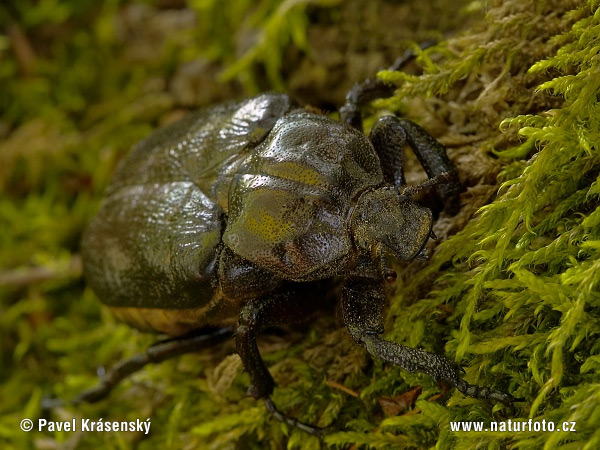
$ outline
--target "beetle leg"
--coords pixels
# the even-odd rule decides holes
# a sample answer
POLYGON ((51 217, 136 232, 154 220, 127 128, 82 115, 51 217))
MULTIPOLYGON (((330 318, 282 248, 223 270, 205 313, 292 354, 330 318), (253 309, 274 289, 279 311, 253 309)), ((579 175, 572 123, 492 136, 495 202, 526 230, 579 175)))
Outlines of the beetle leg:
POLYGON ((237 352, 241 357, 245 370, 250 374, 251 384, 248 393, 257 399, 264 398, 267 408, 277 420, 315 435, 320 435, 323 429, 306 424, 287 416, 276 408, 270 397, 275 386, 275 382, 263 361, 257 345, 256 338, 259 333, 266 328, 307 319, 307 311, 315 311, 318 306, 317 298, 314 294, 314 287, 310 288, 303 284, 297 286, 297 289, 283 289, 271 294, 256 298, 247 303, 240 314, 236 336, 236 342, 237 352))
POLYGON ((366 333, 361 336, 360 341, 367 349, 370 354, 398 366, 407 371, 427 374, 437 381, 446 381, 465 395, 471 397, 498 401, 512 408, 515 400, 511 395, 486 387, 469 384, 460 377, 461 368, 446 357, 418 349, 411 348, 406 346, 385 340, 374 334, 366 333))
MULTIPOLYGON (((342 121, 362 132, 362 118, 361 109, 365 107, 368 103, 376 99, 389 97, 393 94, 396 87, 390 84, 387 84, 379 78, 367 79, 361 83, 356 83, 347 94, 345 99, 345 103, 340 109, 340 114, 342 121)), ((391 71, 397 71, 401 70, 403 66, 412 60, 417 56, 413 49, 408 49, 387 69, 391 71)), ((426 42, 419 45, 422 50, 432 46, 435 42, 426 42)))
POLYGON ((385 98, 391 96, 396 88, 393 85, 387 84, 378 78, 374 79, 367 79, 361 83, 356 83, 346 95, 345 103, 340 109, 340 114, 342 121, 362 132, 362 116, 361 109, 371 101, 380 98, 385 98))
MULTIPOLYGON (((98 385, 82 392, 74 399, 67 403, 73 404, 98 402, 108 396, 114 388, 124 379, 151 363, 159 363, 169 359, 216 345, 232 335, 232 328, 223 328, 208 333, 204 330, 181 336, 160 341, 152 345, 143 353, 139 353, 127 359, 123 360, 102 376, 98 385)), ((59 399, 43 399, 42 408, 46 410, 62 405, 66 402, 59 399)))
POLYGON ((445 147, 422 128, 410 120, 397 118, 393 116, 386 116, 378 119, 369 136, 381 161, 386 181, 395 185, 397 189, 403 188, 404 184, 402 148, 405 143, 409 144, 431 181, 423 183, 422 187, 416 187, 415 192, 429 185, 434 187, 440 199, 449 210, 458 210, 458 195, 461 189, 456 168, 447 156, 445 147))
POLYGON ((405 178, 403 170, 404 157, 402 148, 406 145, 407 135, 403 127, 398 126, 398 119, 393 116, 384 116, 377 120, 370 133, 369 137, 380 160, 385 182, 392 184, 398 189, 402 188, 405 184, 405 178))
POLYGON ((407 142, 412 149, 430 179, 437 179, 441 181, 435 185, 435 189, 439 197, 447 208, 457 210, 459 206, 458 203, 458 195, 462 189, 458 178, 458 174, 454 165, 448 157, 444 146, 421 127, 410 120, 404 119, 396 119, 398 122, 398 126, 403 128, 407 137, 407 142))
POLYGON ((515 399, 510 395, 497 390, 469 384, 461 378, 460 373, 462 369, 453 362, 445 357, 385 340, 379 336, 383 331, 383 321, 381 312, 385 301, 385 294, 382 282, 373 278, 364 278, 356 276, 350 276, 346 281, 343 288, 342 301, 343 314, 346 326, 355 340, 366 348, 371 355, 398 366, 407 371, 424 373, 439 381, 446 381, 456 388, 465 395, 477 398, 490 399, 504 403, 512 408, 515 399))
POLYGON ((342 313, 344 322, 352 337, 360 344, 363 333, 371 333, 380 334, 384 332, 384 324, 383 313, 386 302, 384 285, 376 269, 367 258, 360 257, 354 275, 350 276, 345 280, 342 291, 342 313))

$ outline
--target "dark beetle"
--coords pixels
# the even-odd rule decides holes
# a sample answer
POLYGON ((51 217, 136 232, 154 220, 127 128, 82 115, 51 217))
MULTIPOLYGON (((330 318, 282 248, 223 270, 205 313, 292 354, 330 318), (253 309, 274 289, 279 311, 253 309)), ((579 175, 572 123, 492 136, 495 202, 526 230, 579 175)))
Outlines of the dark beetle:
MULTIPOLYGON (((185 334, 209 326, 236 325, 236 349, 252 379, 251 395, 267 399, 267 405, 277 418, 316 434, 319 429, 296 422, 280 413, 269 399, 275 385, 257 350, 256 335, 267 327, 300 319, 312 312, 321 300, 315 290, 324 279, 343 277, 341 307, 345 324, 353 338, 370 353, 407 370, 427 373, 437 380, 446 380, 467 395, 512 403, 512 397, 501 392, 470 385, 459 377, 460 368, 444 357, 383 340, 384 281, 393 281, 395 274, 385 262, 389 255, 404 261, 423 256, 425 246, 432 233, 432 212, 410 198, 421 187, 434 186, 442 201, 451 201, 459 191, 456 173, 442 145, 410 121, 385 116, 377 122, 368 138, 350 125, 297 107, 286 94, 267 94, 202 110, 158 131, 140 143, 118 168, 100 210, 83 236, 82 251, 86 280, 117 317, 136 327, 182 337, 169 343, 179 354, 195 346, 197 337, 185 334), (431 179, 419 188, 408 188, 404 185, 401 151, 406 141, 413 149, 431 179)), ((356 125, 356 117, 343 110, 344 121, 356 125)), ((96 389, 84 399, 100 398, 102 389, 96 389)), ((166 359, 150 355, 149 360, 166 359)))

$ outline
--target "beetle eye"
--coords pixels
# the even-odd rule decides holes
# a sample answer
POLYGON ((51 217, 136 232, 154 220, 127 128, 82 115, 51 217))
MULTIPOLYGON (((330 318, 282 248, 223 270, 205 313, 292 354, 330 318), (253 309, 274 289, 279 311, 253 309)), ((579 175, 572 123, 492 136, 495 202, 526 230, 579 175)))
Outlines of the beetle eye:
POLYGON ((389 269, 389 271, 388 269, 384 275, 384 277, 386 282, 391 283, 395 282, 397 278, 397 274, 395 270, 389 269))

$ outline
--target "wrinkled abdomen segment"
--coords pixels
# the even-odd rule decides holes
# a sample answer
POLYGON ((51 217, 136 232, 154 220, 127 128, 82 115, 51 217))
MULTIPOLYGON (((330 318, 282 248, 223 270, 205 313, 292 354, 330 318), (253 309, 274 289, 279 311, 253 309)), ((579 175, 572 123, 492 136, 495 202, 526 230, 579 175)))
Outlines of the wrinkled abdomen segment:
POLYGON ((86 279, 101 300, 107 305, 122 308, 149 308, 171 310, 194 310, 200 308, 208 309, 214 300, 216 279, 216 263, 221 235, 221 209, 188 180, 163 184, 133 186, 122 188, 105 199, 99 212, 90 225, 83 238, 82 251, 86 279))

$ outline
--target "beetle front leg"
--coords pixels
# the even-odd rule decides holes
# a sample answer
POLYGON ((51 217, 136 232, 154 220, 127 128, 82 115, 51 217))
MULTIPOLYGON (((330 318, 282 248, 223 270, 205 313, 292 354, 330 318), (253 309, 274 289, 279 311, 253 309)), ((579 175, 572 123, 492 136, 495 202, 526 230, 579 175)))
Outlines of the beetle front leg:
POLYGON ((245 305, 239 317, 238 327, 236 333, 236 347, 246 371, 250 374, 251 384, 248 393, 257 399, 264 398, 267 408, 276 419, 289 425, 300 429, 311 434, 319 436, 323 432, 321 428, 302 423, 296 419, 287 416, 276 408, 270 397, 275 386, 275 382, 263 361, 256 342, 257 335, 266 328, 290 323, 309 318, 306 311, 315 311, 317 307, 317 300, 313 290, 304 288, 302 291, 294 289, 283 289, 252 300, 245 305))
POLYGON ((442 201, 446 210, 455 211, 459 210, 458 195, 462 189, 459 180, 456 168, 447 155, 445 147, 420 126, 410 120, 404 119, 398 119, 398 126, 403 128, 406 133, 407 138, 407 142, 411 148, 430 179, 438 178, 442 176, 446 177, 446 181, 435 184, 435 189, 437 194, 442 201))
POLYGON ((403 148, 406 143, 407 135, 403 127, 399 126, 397 117, 391 116, 385 116, 378 119, 370 132, 369 137, 373 145, 380 160, 385 181, 393 185, 398 189, 402 188, 405 184, 405 178, 403 170, 404 157, 403 152, 403 148))
POLYGON ((392 95, 395 89, 392 85, 384 83, 380 78, 368 79, 361 83, 355 84, 347 94, 345 103, 340 109, 341 120, 359 131, 363 131, 362 122, 362 116, 361 109, 370 102, 376 99, 388 97, 392 95))
POLYGON ((514 399, 511 395, 485 387, 471 385, 462 379, 460 375, 462 370, 459 366, 445 357, 385 340, 378 335, 382 333, 382 321, 381 312, 385 299, 383 283, 372 278, 349 277, 344 285, 342 301, 342 305, 345 323, 353 338, 359 343, 364 346, 371 355, 398 366, 407 371, 427 374, 437 381, 446 381, 465 395, 477 398, 494 400, 504 403, 512 408, 514 399))
POLYGON ((397 118, 393 116, 386 116, 378 119, 371 132, 369 137, 381 161, 386 181, 394 184, 399 190, 404 184, 402 148, 405 143, 409 144, 430 179, 435 179, 433 184, 440 199, 451 210, 458 209, 457 199, 461 189, 456 168, 447 156, 445 147, 422 128, 410 120, 397 118))
POLYGON ((374 334, 364 333, 359 340, 367 349, 370 354, 400 367, 409 372, 426 374, 438 381, 446 381, 466 396, 483 399, 488 399, 500 402, 512 408, 515 400, 511 395, 486 387, 469 384, 460 377, 462 369, 448 358, 422 350, 409 347, 385 340, 374 334))

